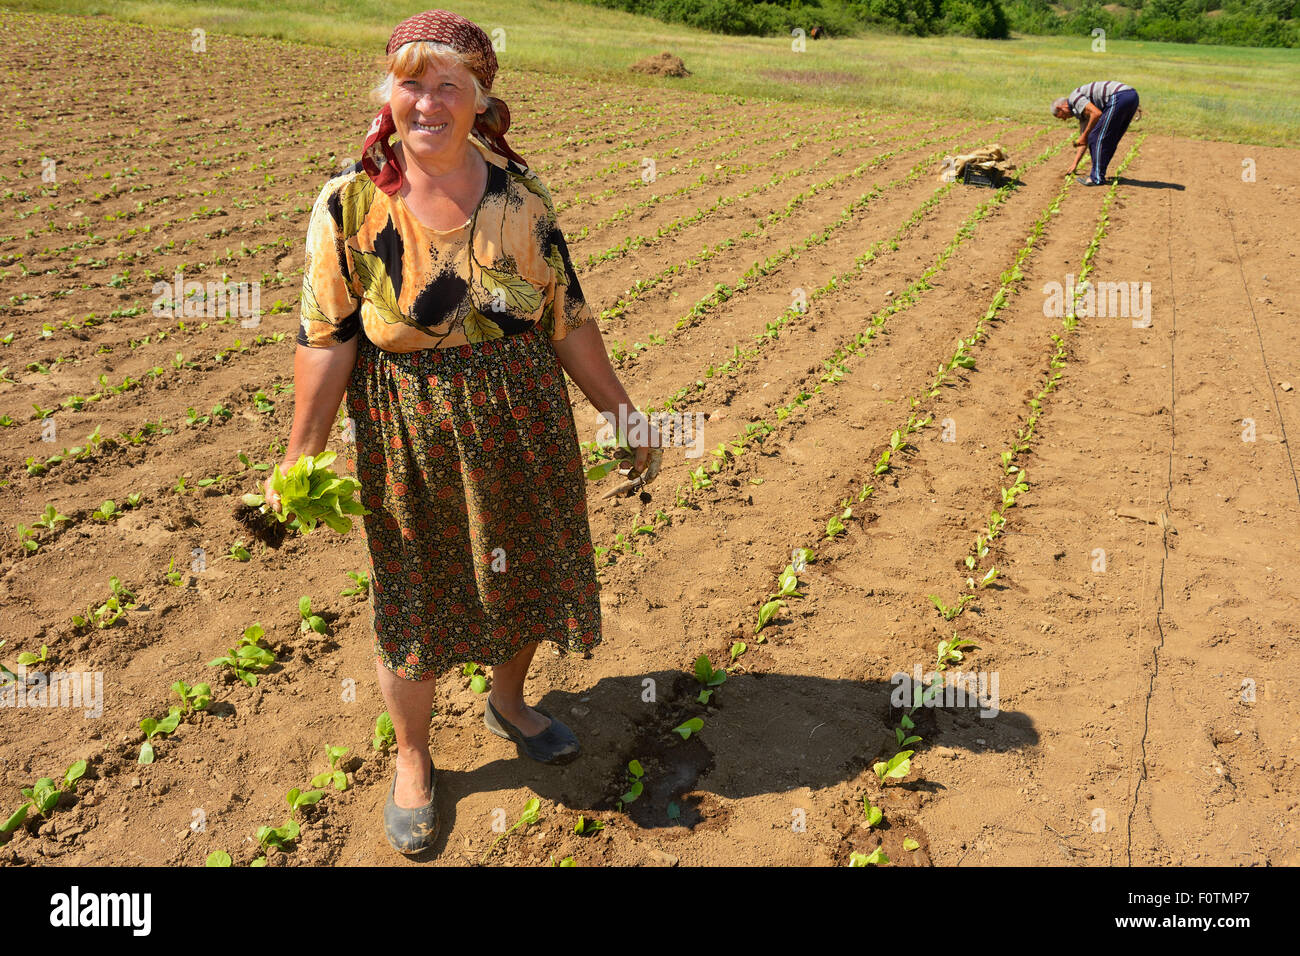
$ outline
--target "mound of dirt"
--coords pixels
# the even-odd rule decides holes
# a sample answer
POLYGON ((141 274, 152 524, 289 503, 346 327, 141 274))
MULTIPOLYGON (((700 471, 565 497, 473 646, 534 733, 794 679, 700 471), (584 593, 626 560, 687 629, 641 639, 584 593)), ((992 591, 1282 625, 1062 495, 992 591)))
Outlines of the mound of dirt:
POLYGON ((692 74, 687 70, 682 59, 665 51, 657 55, 648 57, 629 67, 631 71, 658 76, 684 77, 692 74))

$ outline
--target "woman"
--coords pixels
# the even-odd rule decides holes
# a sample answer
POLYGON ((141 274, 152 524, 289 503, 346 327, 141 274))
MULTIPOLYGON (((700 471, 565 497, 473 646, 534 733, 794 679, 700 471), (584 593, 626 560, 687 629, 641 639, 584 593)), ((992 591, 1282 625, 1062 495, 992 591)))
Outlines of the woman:
POLYGON ((1061 119, 1078 118, 1080 125, 1080 135, 1074 143, 1078 148, 1074 162, 1067 176, 1073 175, 1085 151, 1089 150, 1092 168, 1088 177, 1077 180, 1085 186, 1103 185, 1107 167, 1119 142, 1138 110, 1139 98, 1136 90, 1117 81, 1097 81, 1077 88, 1066 97, 1059 98, 1052 103, 1052 114, 1061 119))
MULTIPOLYGON (((399 23, 387 44, 387 77, 374 96, 385 104, 372 125, 360 164, 326 183, 314 205, 308 231, 295 376, 295 414, 284 466, 325 449, 344 390, 354 430, 370 561, 377 678, 397 736, 396 770, 383 818, 393 848, 410 855, 431 846, 437 834, 434 770, 428 739, 436 673, 472 661, 493 669, 484 723, 532 758, 547 763, 568 762, 580 753, 577 738, 561 721, 523 701, 523 681, 540 639, 586 653, 601 639, 599 591, 586 508, 585 477, 562 366, 599 412, 627 424, 640 416, 610 366, 597 323, 582 294, 548 190, 504 140, 510 114, 503 100, 488 95, 498 67, 491 42, 478 25, 437 9, 399 23)), ((648 481, 657 471, 660 437, 651 426, 637 434, 630 474, 648 481)))

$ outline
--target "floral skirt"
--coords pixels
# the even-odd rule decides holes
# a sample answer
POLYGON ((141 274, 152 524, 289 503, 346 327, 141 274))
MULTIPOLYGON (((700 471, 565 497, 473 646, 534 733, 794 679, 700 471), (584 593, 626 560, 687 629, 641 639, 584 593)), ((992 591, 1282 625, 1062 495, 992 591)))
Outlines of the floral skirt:
POLYGON ((361 334, 357 360, 347 390, 347 406, 354 424, 357 474, 362 502, 372 513, 363 518, 370 555, 372 620, 377 658, 401 678, 427 681, 449 667, 473 661, 486 667, 507 662, 532 641, 553 641, 572 651, 586 652, 601 641, 600 592, 588 519, 584 471, 565 379, 548 336, 537 330, 472 344, 399 353, 381 350, 361 334))

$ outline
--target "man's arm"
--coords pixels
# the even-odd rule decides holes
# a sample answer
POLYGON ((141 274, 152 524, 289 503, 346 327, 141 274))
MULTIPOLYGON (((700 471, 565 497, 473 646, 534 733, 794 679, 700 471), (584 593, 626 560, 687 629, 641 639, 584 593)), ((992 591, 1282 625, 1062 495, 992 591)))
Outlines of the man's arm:
POLYGON ((1085 114, 1087 121, 1085 127, 1080 136, 1075 142, 1075 145, 1086 148, 1088 137, 1102 115, 1100 110, 1091 102, 1084 103, 1085 114))

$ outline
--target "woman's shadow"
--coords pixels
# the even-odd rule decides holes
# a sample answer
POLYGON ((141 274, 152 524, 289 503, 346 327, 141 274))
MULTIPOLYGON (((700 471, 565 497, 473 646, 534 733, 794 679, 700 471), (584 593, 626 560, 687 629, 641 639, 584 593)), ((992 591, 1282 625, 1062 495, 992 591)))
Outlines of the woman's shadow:
MULTIPOLYGON (((747 673, 728 676, 704 704, 698 701, 704 687, 691 672, 673 671, 604 679, 580 694, 552 690, 538 703, 573 729, 582 743, 581 757, 564 766, 543 765, 518 754, 514 743, 491 736, 476 708, 455 720, 468 721, 498 758, 467 773, 439 769, 438 790, 446 834, 450 832, 455 804, 472 794, 523 787, 578 812, 624 811, 639 829, 692 828, 730 814, 718 798, 734 799, 806 788, 817 790, 858 777, 863 771, 908 749, 922 757, 927 746, 1002 751, 1035 746, 1040 738, 1027 715, 998 708, 998 674, 950 666, 948 673, 964 675, 913 711, 916 672, 894 675, 894 680, 853 680, 799 675, 747 673), (676 729, 694 718, 703 722, 685 739, 676 729), (628 769, 636 760, 641 776, 628 769), (908 713, 913 726, 908 728, 902 718, 908 713)), ((932 792, 943 787, 912 771, 889 785, 932 792)), ((919 669, 929 682, 930 666, 919 669)))

